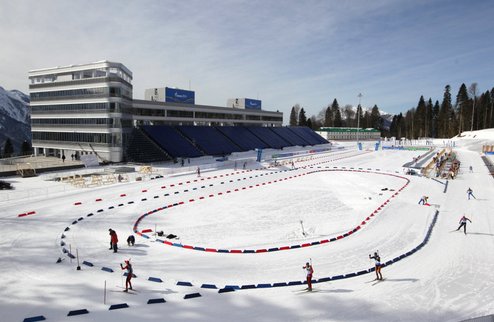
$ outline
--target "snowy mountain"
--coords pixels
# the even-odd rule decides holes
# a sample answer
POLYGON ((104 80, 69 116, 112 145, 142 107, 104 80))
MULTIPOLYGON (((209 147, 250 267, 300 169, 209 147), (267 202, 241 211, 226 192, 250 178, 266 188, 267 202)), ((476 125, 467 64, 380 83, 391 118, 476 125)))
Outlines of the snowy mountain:
POLYGON ((8 91, 0 86, 0 149, 3 150, 7 138, 9 137, 14 147, 15 152, 19 152, 21 147, 22 142, 26 141, 31 142, 30 112, 29 107, 29 96, 17 90, 8 91))

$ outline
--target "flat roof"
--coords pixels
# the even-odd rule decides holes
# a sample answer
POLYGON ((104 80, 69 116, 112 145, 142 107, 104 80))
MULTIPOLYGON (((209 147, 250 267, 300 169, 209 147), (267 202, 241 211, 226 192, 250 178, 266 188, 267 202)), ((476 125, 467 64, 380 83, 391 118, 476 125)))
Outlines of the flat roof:
POLYGON ((39 76, 44 75, 51 72, 57 73, 61 73, 74 71, 88 69, 88 67, 91 68, 114 67, 118 67, 124 70, 128 75, 132 76, 132 72, 124 65, 118 62, 113 62, 106 60, 102 60, 96 62, 81 64, 75 64, 63 66, 52 67, 32 70, 28 71, 29 76, 39 76))

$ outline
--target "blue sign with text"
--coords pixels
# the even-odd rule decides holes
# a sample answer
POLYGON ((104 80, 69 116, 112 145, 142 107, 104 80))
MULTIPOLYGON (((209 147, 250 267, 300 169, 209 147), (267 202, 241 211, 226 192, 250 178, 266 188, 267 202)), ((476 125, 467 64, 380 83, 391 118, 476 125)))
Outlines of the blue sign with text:
POLYGON ((195 92, 193 91, 186 90, 166 87, 165 90, 165 102, 185 103, 190 104, 194 104, 195 102, 195 92))
POLYGON ((248 109, 256 109, 261 110, 261 100, 247 99, 246 97, 245 102, 245 108, 248 109))

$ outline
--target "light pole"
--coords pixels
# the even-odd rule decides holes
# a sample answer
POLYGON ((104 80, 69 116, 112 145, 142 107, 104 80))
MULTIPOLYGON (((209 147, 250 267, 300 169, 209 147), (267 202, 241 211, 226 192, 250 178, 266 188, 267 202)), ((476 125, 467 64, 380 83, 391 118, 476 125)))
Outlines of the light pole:
POLYGON ((358 96, 359 100, 359 104, 357 108, 357 143, 359 143, 359 123, 360 117, 361 103, 362 93, 359 93, 358 96))

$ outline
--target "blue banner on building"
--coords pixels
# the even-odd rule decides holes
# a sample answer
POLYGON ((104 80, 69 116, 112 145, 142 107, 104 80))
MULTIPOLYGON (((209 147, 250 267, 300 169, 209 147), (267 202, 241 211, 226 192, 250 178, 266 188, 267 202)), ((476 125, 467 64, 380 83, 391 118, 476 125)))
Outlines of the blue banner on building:
POLYGON ((185 103, 190 104, 195 104, 195 92, 193 91, 186 90, 166 87, 165 90, 165 102, 185 103))
POLYGON ((261 110, 261 100, 247 99, 246 97, 245 102, 245 108, 248 109, 254 109, 261 110))

